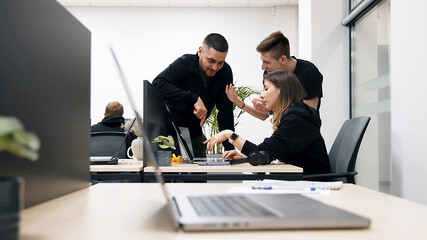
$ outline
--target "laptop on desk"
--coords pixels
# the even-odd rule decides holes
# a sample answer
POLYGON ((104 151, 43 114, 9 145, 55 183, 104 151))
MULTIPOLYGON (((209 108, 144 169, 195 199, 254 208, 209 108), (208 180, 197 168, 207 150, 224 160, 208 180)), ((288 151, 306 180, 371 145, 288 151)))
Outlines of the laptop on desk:
POLYGON ((175 130, 179 144, 181 154, 184 160, 188 161, 192 163, 196 163, 200 165, 229 165, 229 161, 226 159, 222 158, 222 156, 217 154, 218 155, 209 155, 206 157, 194 157, 194 153, 193 150, 190 136, 189 131, 189 129, 185 127, 178 127, 173 121, 172 124, 175 130))
POLYGON ((118 163, 118 159, 111 156, 90 156, 90 165, 116 165, 118 163))
MULTIPOLYGON (((166 186, 161 172, 156 161, 152 161, 155 168, 155 177, 160 184, 168 203, 168 209, 174 224, 177 229, 182 229, 186 231, 236 230, 265 229, 318 229, 353 228, 368 228, 371 220, 354 214, 322 203, 313 199, 297 194, 237 194, 203 195, 187 195, 171 196, 166 186)), ((137 111, 126 80, 115 55, 113 50, 111 49, 117 67, 125 90, 140 126, 144 126, 138 112, 137 111)), ((141 127, 143 138, 147 153, 151 159, 156 159, 150 142, 147 136, 145 127, 141 127)))

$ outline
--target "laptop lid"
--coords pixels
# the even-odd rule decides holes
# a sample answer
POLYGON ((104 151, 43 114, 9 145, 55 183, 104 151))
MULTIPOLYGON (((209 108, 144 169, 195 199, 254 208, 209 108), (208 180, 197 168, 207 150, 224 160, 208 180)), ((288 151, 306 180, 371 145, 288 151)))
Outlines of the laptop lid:
MULTIPOLYGON (((206 157, 196 157, 193 150, 191 138, 189 130, 187 127, 181 127, 179 126, 171 120, 170 120, 172 124, 178 140, 180 152, 182 157, 185 161, 189 161, 193 163, 212 163, 206 165, 229 165, 229 160, 225 159, 219 154, 213 155, 209 155, 206 157), (217 163, 219 164, 212 164, 217 163)), ((168 114, 172 115, 166 101, 164 104, 166 110, 168 114)))
MULTIPOLYGON (((193 151, 191 139, 189 131, 190 130, 186 127, 178 127, 181 133, 185 143, 187 144, 188 152, 193 153, 193 157, 194 156, 194 152, 193 151)), ((181 154, 184 150, 186 155, 187 154, 184 145, 182 148, 181 154)))
MULTIPOLYGON (((170 207, 171 205, 170 203, 172 198, 170 194, 165 185, 165 182, 160 169, 157 163, 157 159, 156 158, 150 141, 148 137, 147 132, 141 119, 140 115, 136 109, 136 105, 133 97, 131 93, 130 88, 118 60, 112 47, 110 45, 110 50, 111 52, 121 79, 122 83, 131 106, 136 118, 136 124, 138 124, 141 130, 142 135, 146 152, 147 150, 147 156, 155 161, 151 161, 155 169, 155 177, 157 181, 161 185, 162 191, 168 202, 168 208, 172 216, 176 216, 179 214, 175 210, 170 207)), ((176 217, 173 218, 174 227, 177 229, 179 228, 179 223, 176 217)))
MULTIPOLYGON (((155 169, 155 176, 157 181, 161 184, 163 192, 168 202, 168 209, 171 215, 175 228, 180 228, 191 231, 214 230, 238 230, 261 229, 311 229, 334 228, 364 228, 369 227, 370 223, 369 219, 348 212, 322 203, 313 199, 297 194, 231 194, 191 196, 187 195, 183 195, 171 197, 165 185, 164 179, 157 163, 151 143, 147 137, 146 130, 137 111, 127 82, 112 48, 110 47, 124 87, 141 130, 148 156, 156 160, 152 162, 155 169), (200 214, 193 203, 193 199, 216 197, 216 199, 226 198, 231 196, 235 196, 249 199, 251 204, 256 205, 249 205, 242 201, 237 204, 242 208, 247 210, 256 207, 272 213, 267 216, 239 216, 227 215, 227 211, 225 216, 207 216, 204 214, 200 214)), ((199 204, 199 206, 218 206, 215 201, 211 201, 210 204, 199 204)))
MULTIPOLYGON (((182 156, 184 160, 189 160, 192 162, 194 159, 194 157, 192 149, 191 142, 188 144, 187 143, 186 139, 185 139, 180 127, 178 127, 172 120, 172 124, 174 129, 176 133, 180 148, 180 151, 182 156), (190 148, 191 145, 191 150, 190 148)), ((170 110, 166 107, 168 110, 168 111, 170 110)), ((165 105, 167 106, 166 103, 165 105)))

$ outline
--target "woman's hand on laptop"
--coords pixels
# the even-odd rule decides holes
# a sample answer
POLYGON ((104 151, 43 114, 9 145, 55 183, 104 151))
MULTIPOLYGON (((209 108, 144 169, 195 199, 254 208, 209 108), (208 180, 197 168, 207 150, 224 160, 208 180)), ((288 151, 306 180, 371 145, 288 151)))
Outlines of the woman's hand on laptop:
POLYGON ((212 151, 213 147, 216 143, 221 143, 230 137, 230 135, 234 132, 230 130, 224 130, 215 135, 203 142, 204 144, 208 144, 207 149, 208 151, 212 151))
POLYGON ((222 157, 228 160, 239 159, 243 158, 247 158, 247 156, 238 152, 237 150, 231 150, 229 151, 225 151, 222 155, 222 157))

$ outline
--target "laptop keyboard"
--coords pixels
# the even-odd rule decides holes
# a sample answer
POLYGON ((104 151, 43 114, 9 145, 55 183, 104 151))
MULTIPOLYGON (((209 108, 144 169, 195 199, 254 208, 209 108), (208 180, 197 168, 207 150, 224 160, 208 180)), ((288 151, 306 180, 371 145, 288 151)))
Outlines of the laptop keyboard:
POLYGON ((244 217, 248 216, 261 217, 267 217, 276 216, 272 212, 261 206, 250 199, 244 196, 238 195, 223 195, 219 196, 205 196, 189 197, 189 199, 199 216, 214 216, 218 217, 225 216, 244 217))

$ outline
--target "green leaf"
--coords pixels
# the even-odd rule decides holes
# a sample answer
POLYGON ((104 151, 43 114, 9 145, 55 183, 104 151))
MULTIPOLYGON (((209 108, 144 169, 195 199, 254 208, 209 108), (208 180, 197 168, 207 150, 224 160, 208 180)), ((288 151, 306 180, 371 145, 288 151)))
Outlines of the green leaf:
MULTIPOLYGON (((220 132, 219 129, 219 125, 217 117, 218 111, 215 105, 209 117, 205 120, 204 129, 204 133, 209 132, 211 137, 212 136, 220 132), (209 130, 208 132, 206 129, 207 127, 209 130)), ((245 86, 239 86, 237 87, 236 88, 237 94, 243 101, 247 98, 254 94, 260 94, 261 91, 255 89, 251 87, 245 86)), ((239 123, 238 119, 239 119, 241 115, 245 113, 246 112, 237 107, 233 103, 233 110, 235 126, 236 127, 239 123)), ((213 151, 215 155, 222 152, 223 148, 222 144, 216 144, 213 151)))
POLYGON ((167 140, 168 140, 168 138, 164 136, 159 136, 155 138, 154 138, 152 142, 153 143, 163 142, 167 140))
POLYGON ((23 130, 24 130, 23 126, 19 120, 17 118, 13 117, 8 117, 0 116, 0 136, 4 136, 4 135, 12 133, 16 131, 23 130))
POLYGON ((152 143, 159 143, 159 147, 163 149, 169 148, 176 149, 174 146, 175 144, 173 137, 170 134, 168 137, 162 136, 161 135, 153 139, 152 143))
POLYGON ((29 149, 24 146, 18 144, 12 143, 7 146, 6 146, 5 150, 9 152, 18 156, 26 158, 32 161, 33 161, 37 160, 39 156, 37 152, 31 149, 29 149))
POLYGON ((33 161, 37 160, 39 156, 38 151, 41 145, 40 141, 36 134, 30 132, 26 132, 23 127, 21 123, 17 118, 0 116, 0 151, 6 151, 21 157, 23 157, 33 161))

